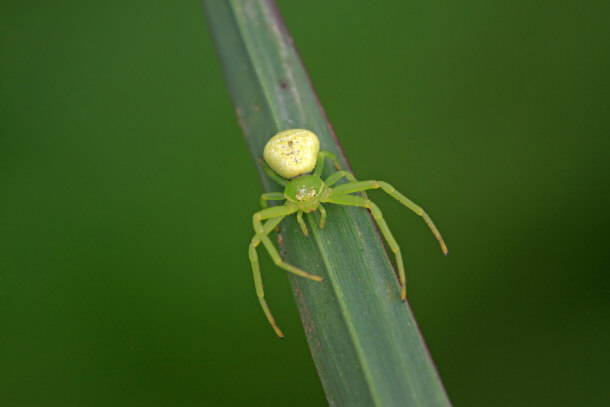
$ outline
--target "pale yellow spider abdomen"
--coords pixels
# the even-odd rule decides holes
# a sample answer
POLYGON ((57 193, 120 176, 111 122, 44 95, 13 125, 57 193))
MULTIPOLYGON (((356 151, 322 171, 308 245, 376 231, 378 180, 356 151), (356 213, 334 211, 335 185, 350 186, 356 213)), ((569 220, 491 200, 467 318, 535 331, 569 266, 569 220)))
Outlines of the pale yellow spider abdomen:
POLYGON ((289 129, 278 133, 271 138, 265 146, 263 154, 265 161, 276 173, 285 178, 290 179, 309 172, 315 168, 320 145, 318 138, 313 132, 302 129, 289 129))

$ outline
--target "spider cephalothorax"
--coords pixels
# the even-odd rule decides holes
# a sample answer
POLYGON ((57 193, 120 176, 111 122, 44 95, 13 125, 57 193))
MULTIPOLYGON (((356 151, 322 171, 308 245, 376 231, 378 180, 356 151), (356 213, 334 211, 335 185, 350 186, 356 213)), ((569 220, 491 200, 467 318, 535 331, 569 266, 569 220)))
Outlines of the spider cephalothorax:
POLYGON ((401 288, 401 299, 406 300, 405 273, 400 249, 389 229, 378 207, 369 199, 351 194, 367 190, 380 188, 423 218, 439 242, 444 253, 447 254, 447 249, 440 234, 430 218, 422 209, 385 182, 372 180, 368 181, 357 181, 351 172, 341 170, 336 157, 328 151, 319 151, 319 141, 316 135, 308 130, 298 129, 290 129, 278 133, 267 142, 264 151, 263 167, 268 176, 284 187, 284 192, 263 193, 261 197, 262 210, 253 214, 253 225, 256 232, 249 247, 249 255, 252 266, 258 298, 268 319, 278 336, 284 337, 274 320, 265 299, 256 248, 262 241, 276 265, 297 275, 317 281, 322 281, 321 277, 310 274, 294 266, 284 262, 268 235, 281 221, 285 216, 296 213, 298 222, 304 234, 308 234, 307 228, 302 218, 303 214, 319 210, 321 214, 320 228, 324 227, 326 212, 321 203, 328 203, 368 208, 371 212, 389 246, 395 254, 401 288), (337 171, 323 181, 321 177, 326 157, 335 163, 337 171), (280 206, 268 207, 267 200, 285 200, 284 204, 280 206), (333 188, 334 183, 345 177, 349 182, 333 188), (313 170, 312 175, 306 175, 313 170))
POLYGON ((285 198, 290 202, 296 204, 299 209, 307 213, 315 211, 318 207, 320 201, 329 190, 325 185, 321 178, 315 175, 305 175, 290 181, 286 186, 284 193, 285 198))

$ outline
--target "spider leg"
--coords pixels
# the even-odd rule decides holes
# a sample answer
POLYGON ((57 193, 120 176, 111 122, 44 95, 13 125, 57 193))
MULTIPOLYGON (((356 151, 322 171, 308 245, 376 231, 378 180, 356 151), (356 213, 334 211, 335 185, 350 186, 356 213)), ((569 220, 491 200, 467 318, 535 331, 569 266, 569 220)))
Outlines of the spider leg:
POLYGON ((385 239, 388 243, 393 253, 395 254, 401 288, 401 298, 404 302, 406 298, 406 278, 400 248, 386 223, 379 208, 370 200, 356 196, 340 194, 333 194, 328 199, 329 202, 337 204, 345 205, 358 206, 368 208, 371 212, 385 239))
POLYGON ((318 154, 316 166, 314 173, 314 175, 320 177, 322 173, 324 166, 324 162, 325 158, 327 158, 331 159, 334 163, 337 169, 338 170, 342 169, 341 168, 335 155, 327 151, 323 150, 318 153, 318 154))
POLYGON ((386 193, 394 198, 411 210, 422 217, 438 241, 444 254, 447 255, 448 251, 446 244, 444 242, 440 233, 427 213, 420 207, 400 193, 391 185, 382 181, 369 180, 371 181, 360 181, 341 185, 333 189, 333 194, 347 194, 371 189, 382 188, 386 193))
POLYGON ((260 203, 263 208, 268 208, 269 206, 267 202, 265 201, 272 200, 284 200, 286 199, 283 193, 277 192, 272 192, 270 193, 264 193, 262 194, 260 199, 260 203))
POLYGON ((303 214, 303 211, 301 210, 300 209, 297 213, 297 221, 299 224, 302 230, 304 235, 307 236, 308 234, 308 230, 302 218, 303 214))
POLYGON ((266 174, 272 179, 282 186, 285 187, 286 185, 289 181, 281 177, 273 171, 265 161, 261 158, 258 159, 260 160, 258 160, 266 174))
MULTIPOLYGON (((331 186, 344 177, 348 179, 349 183, 353 183, 358 182, 354 175, 348 171, 343 170, 334 173, 327 178, 324 182, 326 186, 331 186)), ((368 199, 366 192, 360 191, 362 198, 368 199)))
POLYGON ((253 272, 257 294, 260 303, 267 318, 278 336, 283 339, 283 335, 277 326, 264 297, 264 293, 258 258, 256 251, 256 247, 262 242, 275 264, 285 270, 297 275, 316 281, 322 281, 321 277, 310 274, 302 270, 283 261, 280 255, 268 236, 268 235, 281 221, 284 217, 297 211, 296 207, 283 205, 264 209, 258 212, 253 215, 253 225, 256 233, 252 239, 249 248, 249 256, 253 272), (264 225, 260 222, 266 219, 270 219, 264 225))
MULTIPOLYGON (((249 257, 252 267, 256 291, 259 302, 270 324, 276 333, 281 338, 285 337, 277 325, 274 318, 264 297, 264 291, 260 268, 254 242, 252 242, 249 247, 249 257)), ((263 225, 264 231, 268 233, 280 223, 284 216, 280 216, 269 220, 263 225)))
POLYGON ((327 213, 324 207, 320 204, 318 204, 318 208, 321 213, 320 228, 321 229, 323 229, 325 224, 327 213))
POLYGON ((339 180, 344 177, 348 179, 349 182, 357 182, 357 181, 355 177, 352 173, 348 171, 342 170, 343 171, 338 171, 329 176, 324 182, 326 186, 331 186, 337 182, 339 180))
POLYGON ((256 247, 261 242, 262 242, 275 264, 285 270, 297 275, 316 281, 322 281, 322 278, 318 276, 310 274, 298 268, 283 261, 277 250, 267 235, 272 229, 266 230, 262 225, 261 220, 279 217, 284 217, 299 210, 295 207, 285 205, 282 206, 267 208, 255 213, 253 216, 253 225, 256 232, 251 243, 256 247))

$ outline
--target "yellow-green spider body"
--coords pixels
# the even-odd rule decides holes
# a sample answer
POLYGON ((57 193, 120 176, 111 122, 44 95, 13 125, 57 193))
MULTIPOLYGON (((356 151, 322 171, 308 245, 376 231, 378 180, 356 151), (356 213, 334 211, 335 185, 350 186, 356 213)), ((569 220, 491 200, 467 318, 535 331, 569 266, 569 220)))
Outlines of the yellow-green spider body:
POLYGON ((264 149, 263 156, 265 161, 271 168, 276 173, 282 177, 290 179, 312 171, 315 167, 320 145, 318 138, 314 133, 307 130, 297 129, 283 131, 278 133, 269 140, 264 149))
POLYGON ((321 212, 320 229, 324 227, 326 212, 321 203, 328 203, 368 208, 371 212, 389 246, 395 254, 401 288, 401 299, 406 300, 405 273, 400 249, 389 229, 378 207, 369 199, 351 194, 367 190, 380 188, 423 218, 439 242, 444 253, 447 254, 447 248, 440 234, 430 218, 422 209, 397 191, 390 185, 381 181, 357 181, 351 172, 341 170, 336 157, 328 151, 319 151, 319 140, 313 132, 301 129, 290 129, 278 133, 268 141, 264 151, 263 167, 267 175, 285 188, 283 193, 275 192, 262 194, 261 199, 262 210, 253 214, 253 225, 256 232, 249 247, 249 256, 253 271, 258 298, 268 320, 279 337, 284 338, 274 319, 265 300, 256 247, 262 242, 276 265, 297 275, 317 281, 322 281, 321 277, 310 274, 294 266, 284 262, 268 235, 285 217, 296 212, 298 222, 304 234, 308 234, 307 228, 302 218, 303 213, 309 213, 317 210, 321 212), (338 170, 324 180, 321 177, 326 157, 331 159, 338 170), (284 200, 284 204, 280 206, 268 207, 267 200, 284 200), (333 188, 334 183, 345 177, 348 182, 333 188))

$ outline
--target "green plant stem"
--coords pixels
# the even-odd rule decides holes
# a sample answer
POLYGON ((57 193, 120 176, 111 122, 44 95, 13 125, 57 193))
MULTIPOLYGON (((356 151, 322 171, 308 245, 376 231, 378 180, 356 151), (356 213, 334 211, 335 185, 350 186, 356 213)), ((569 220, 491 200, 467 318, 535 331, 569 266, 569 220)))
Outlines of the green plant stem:
MULTIPOLYGON (((315 282, 289 275, 291 284, 314 360, 330 405, 337 406, 446 406, 450 404, 407 303, 400 300, 400 286, 368 210, 327 204, 328 215, 325 229, 319 230, 319 214, 308 214, 305 218, 311 234, 304 236, 294 217, 289 217, 281 223, 282 250, 288 262, 311 273, 324 277, 325 281, 315 282)), ((258 162, 266 141, 278 131, 293 128, 303 128, 315 132, 320 138, 321 148, 335 154, 343 167, 348 168, 345 158, 318 102, 305 71, 274 3, 266 0, 204 0, 204 6, 239 122, 266 192, 278 191, 278 187, 264 173, 258 162)), ((324 177, 333 170, 328 165, 324 177)))

